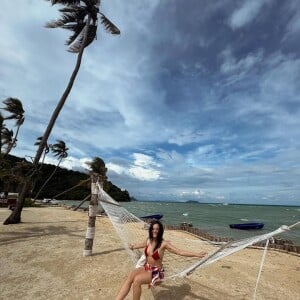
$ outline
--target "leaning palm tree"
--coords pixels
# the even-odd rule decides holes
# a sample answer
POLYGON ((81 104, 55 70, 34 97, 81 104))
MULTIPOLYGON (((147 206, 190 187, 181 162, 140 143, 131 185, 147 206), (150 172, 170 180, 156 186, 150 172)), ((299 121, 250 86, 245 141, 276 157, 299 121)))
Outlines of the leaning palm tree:
POLYGON ((10 113, 11 114, 3 119, 8 120, 16 120, 16 124, 17 128, 16 133, 11 141, 7 146, 6 153, 5 151, 5 156, 10 152, 12 148, 16 146, 17 137, 21 126, 24 122, 25 118, 24 114, 25 112, 22 103, 19 99, 10 97, 6 99, 2 102, 6 105, 3 109, 10 113))
POLYGON ((35 196, 34 201, 36 200, 41 192, 55 174, 59 166, 63 159, 67 157, 68 155, 67 151, 69 150, 66 146, 65 142, 61 140, 58 140, 57 143, 52 145, 51 148, 52 153, 58 158, 58 162, 54 170, 53 171, 41 187, 35 196))
POLYGON ((91 162, 87 162, 87 166, 88 165, 91 172, 92 173, 96 173, 102 176, 104 180, 108 177, 106 177, 107 169, 104 162, 101 158, 97 157, 95 157, 91 162))
MULTIPOLYGON (((56 3, 64 6, 59 10, 62 14, 61 18, 45 25, 49 28, 60 28, 67 29, 73 32, 73 35, 68 39, 69 51, 78 54, 76 65, 71 76, 68 84, 53 113, 46 129, 43 135, 43 137, 34 159, 33 164, 36 170, 45 146, 61 110, 71 90, 80 67, 84 49, 95 40, 96 36, 98 21, 98 15, 100 15, 101 22, 106 30, 112 34, 120 34, 120 30, 103 14, 100 11, 100 0, 49 0, 54 6, 56 3)), ((30 179, 24 183, 15 209, 9 217, 4 222, 4 224, 21 223, 21 212, 24 204, 25 198, 30 188, 30 179)))

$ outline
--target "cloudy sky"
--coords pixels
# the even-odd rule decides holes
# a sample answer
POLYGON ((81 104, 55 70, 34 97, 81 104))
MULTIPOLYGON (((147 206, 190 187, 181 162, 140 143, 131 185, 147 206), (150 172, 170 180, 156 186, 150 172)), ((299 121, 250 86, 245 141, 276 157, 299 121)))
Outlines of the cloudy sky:
MULTIPOLYGON (((97 40, 86 49, 81 68, 73 89, 60 115, 49 141, 64 140, 69 148, 69 155, 62 165, 68 168, 81 169, 95 156, 101 157, 107 165, 109 180, 140 200, 197 200, 201 202, 256 203, 265 204, 300 204, 300 5, 298 0, 188 0, 102 0, 102 12, 120 28, 121 36, 112 36, 99 27, 97 40)), ((18 144, 11 154, 19 156, 35 156, 35 139, 42 135, 53 111, 67 84, 76 62, 76 55, 66 51, 65 42, 71 32, 60 29, 46 29, 44 24, 58 17, 58 5, 51 6, 49 2, 40 0, 1 0, 0 23, 0 100, 17 96, 22 102, 27 116, 20 132, 18 144)), ((56 162, 50 156, 48 162, 56 162)))

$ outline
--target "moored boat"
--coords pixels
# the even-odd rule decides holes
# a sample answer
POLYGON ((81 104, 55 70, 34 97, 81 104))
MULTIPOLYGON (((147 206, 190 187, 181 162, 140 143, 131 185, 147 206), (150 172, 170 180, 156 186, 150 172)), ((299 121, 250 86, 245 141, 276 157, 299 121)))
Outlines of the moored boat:
POLYGON ((140 219, 145 220, 159 220, 164 216, 161 214, 152 214, 154 215, 149 215, 141 217, 140 218, 140 219))
POLYGON ((255 230, 262 229, 264 227, 264 223, 260 223, 256 222, 254 223, 246 223, 232 224, 228 225, 231 226, 229 227, 233 229, 248 230, 255 230))

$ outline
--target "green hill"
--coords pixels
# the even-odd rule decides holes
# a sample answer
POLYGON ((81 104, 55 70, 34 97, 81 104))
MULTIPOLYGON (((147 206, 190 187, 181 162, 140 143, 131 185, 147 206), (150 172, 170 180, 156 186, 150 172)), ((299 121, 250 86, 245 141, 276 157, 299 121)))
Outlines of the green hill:
MULTIPOLYGON (((52 198, 61 193, 75 186, 81 182, 89 178, 88 174, 59 167, 54 175, 42 191, 39 196, 40 199, 47 198, 52 198)), ((12 170, 11 175, 6 177, 0 177, 0 191, 19 192, 22 186, 20 182, 20 178, 16 169, 18 165, 22 164, 22 163, 26 165, 26 169, 28 170, 32 164, 19 157, 9 155, 6 161, 7 164, 6 169, 12 170)), ((126 202, 131 201, 128 191, 121 189, 109 181, 104 183, 104 189, 111 197, 120 202, 126 202)), ((81 200, 90 194, 90 183, 88 182, 66 193, 56 198, 57 199, 81 200)), ((27 196, 34 198, 42 185, 54 170, 56 166, 48 164, 43 164, 37 177, 36 183, 31 193, 32 194, 27 196)), ((21 172, 24 176, 24 171, 21 172)))

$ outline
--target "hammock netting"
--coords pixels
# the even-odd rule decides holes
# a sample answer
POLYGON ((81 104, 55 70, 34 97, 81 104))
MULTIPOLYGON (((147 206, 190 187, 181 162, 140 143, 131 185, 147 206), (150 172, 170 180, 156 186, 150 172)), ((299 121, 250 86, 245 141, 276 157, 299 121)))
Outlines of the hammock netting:
MULTIPOLYGON (((200 259, 196 257, 185 257, 176 255, 166 251, 164 255, 163 263, 165 271, 165 279, 177 277, 183 277, 189 275, 197 269, 204 267, 221 259, 227 256, 259 242, 270 240, 274 236, 282 233, 299 224, 300 222, 288 227, 285 225, 271 232, 237 241, 230 242, 221 246, 200 239, 181 231, 169 230, 165 230, 164 235, 164 239, 168 240, 176 247, 198 253, 202 251, 206 251, 210 254, 204 258, 200 259)), ((143 253, 143 249, 133 251, 129 249, 129 244, 139 243, 147 239, 149 224, 132 214, 113 199, 98 185, 99 191, 99 201, 112 223, 134 265, 136 265, 143 253)))

